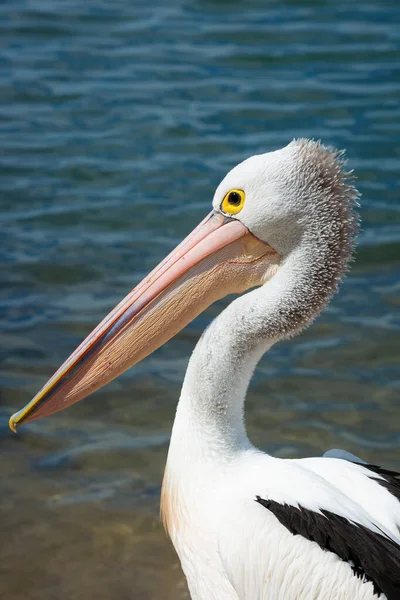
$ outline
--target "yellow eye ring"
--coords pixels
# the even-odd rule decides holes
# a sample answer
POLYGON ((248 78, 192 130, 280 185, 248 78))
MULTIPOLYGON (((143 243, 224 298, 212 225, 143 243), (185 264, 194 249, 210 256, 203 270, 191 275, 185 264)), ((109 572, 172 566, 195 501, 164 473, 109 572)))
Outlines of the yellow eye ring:
POLYGON ((223 200, 221 205, 221 209, 224 213, 229 214, 235 214, 239 213, 242 209, 244 205, 245 201, 245 194, 243 190, 233 189, 228 192, 225 196, 223 200))

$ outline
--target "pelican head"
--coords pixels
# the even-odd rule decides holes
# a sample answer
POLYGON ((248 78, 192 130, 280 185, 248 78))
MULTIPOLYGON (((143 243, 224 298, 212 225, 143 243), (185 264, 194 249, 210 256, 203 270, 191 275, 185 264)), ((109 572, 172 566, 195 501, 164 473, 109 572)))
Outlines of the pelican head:
MULTIPOLYGON (((349 182, 351 173, 345 171, 345 163, 343 153, 328 149, 320 143, 300 138, 282 149, 270 153, 252 156, 235 167, 228 173, 217 188, 213 200, 213 207, 216 212, 224 211, 223 199, 230 190, 237 188, 243 191, 245 199, 239 211, 231 210, 232 215, 241 221, 252 234, 270 245, 285 259, 295 249, 301 246, 305 238, 331 238, 336 241, 334 252, 342 257, 345 264, 350 256, 357 227, 357 218, 353 208, 358 195, 356 190, 349 182)), ((338 272, 339 279, 342 273, 338 272)))
MULTIPOLYGON (((335 289, 343 274, 351 254, 357 221, 353 208, 358 195, 351 183, 341 154, 328 149, 318 142, 296 139, 281 150, 251 157, 232 169, 218 186, 213 199, 213 210, 188 237, 116 306, 72 354, 30 402, 10 418, 10 427, 15 431, 18 425, 60 411, 92 393, 147 356, 170 339, 213 302, 231 293, 239 293, 264 284, 287 264, 293 272, 308 272, 303 284, 312 290, 314 300, 301 310, 292 311, 292 321, 281 325, 281 334, 296 331, 308 323, 321 309, 335 289), (313 269, 303 269, 311 264, 313 269)), ((286 299, 288 303, 297 292, 294 287, 286 299)))

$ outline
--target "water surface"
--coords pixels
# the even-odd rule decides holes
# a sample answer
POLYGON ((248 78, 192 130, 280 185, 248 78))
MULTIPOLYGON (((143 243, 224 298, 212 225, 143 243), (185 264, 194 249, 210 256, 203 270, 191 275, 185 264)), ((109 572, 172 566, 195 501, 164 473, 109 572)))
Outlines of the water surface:
POLYGON ((256 444, 280 457, 318 454, 331 447, 343 447, 373 463, 399 468, 399 382, 398 360, 400 265, 400 8, 395 2, 262 1, 236 2, 181 0, 170 2, 46 0, 6 0, 0 5, 1 81, 0 108, 2 285, 0 291, 1 344, 0 419, 0 597, 8 600, 167 599, 188 598, 178 562, 158 523, 159 490, 176 403, 188 358, 203 328, 225 303, 210 308, 166 346, 101 391, 66 412, 24 427, 16 437, 6 428, 9 415, 24 405, 91 329, 208 211, 214 189, 227 170, 249 155, 282 147, 294 137, 308 136, 347 150, 361 192, 363 228, 355 264, 341 291, 312 328, 296 339, 276 346, 262 361, 250 389, 247 410, 249 435, 256 444))

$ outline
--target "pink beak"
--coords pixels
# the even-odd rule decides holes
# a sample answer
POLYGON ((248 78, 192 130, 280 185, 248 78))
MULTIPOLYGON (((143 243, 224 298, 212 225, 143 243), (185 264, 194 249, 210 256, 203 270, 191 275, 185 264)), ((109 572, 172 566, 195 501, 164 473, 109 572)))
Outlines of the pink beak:
POLYGON ((15 432, 18 425, 55 413, 84 398, 110 381, 147 356, 171 338, 213 302, 230 293, 238 293, 263 283, 269 265, 279 263, 279 256, 272 248, 252 235, 240 221, 228 218, 218 213, 210 213, 195 230, 113 309, 71 355, 31 401, 25 407, 10 418, 10 428, 15 432))

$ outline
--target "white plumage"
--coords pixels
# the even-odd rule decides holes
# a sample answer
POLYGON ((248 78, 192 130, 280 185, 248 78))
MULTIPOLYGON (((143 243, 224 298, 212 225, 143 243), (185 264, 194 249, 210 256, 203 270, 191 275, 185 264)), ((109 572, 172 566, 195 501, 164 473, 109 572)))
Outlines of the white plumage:
POLYGON ((193 600, 230 600, 375 600, 374 585, 355 576, 350 562, 344 562, 336 554, 321 550, 318 545, 288 531, 262 506, 254 500, 259 496, 296 507, 300 505, 311 511, 327 510, 400 543, 400 501, 371 477, 371 472, 361 465, 338 458, 321 457, 289 460, 270 457, 251 446, 242 424, 243 392, 252 373, 252 365, 246 356, 245 365, 230 371, 226 378, 221 363, 215 364, 215 357, 221 358, 231 346, 220 338, 219 320, 224 318, 223 313, 209 328, 191 358, 175 420, 164 481, 163 504, 172 499, 173 509, 163 508, 167 513, 166 526, 181 560, 193 600), (203 384, 196 367, 198 361, 208 388, 208 375, 202 356, 210 357, 210 368, 218 372, 225 385, 224 392, 234 410, 221 410, 218 430, 214 430, 214 422, 198 412, 199 396, 203 396, 203 384))

